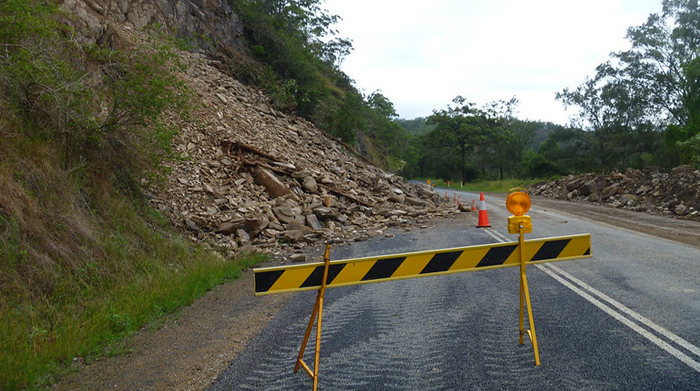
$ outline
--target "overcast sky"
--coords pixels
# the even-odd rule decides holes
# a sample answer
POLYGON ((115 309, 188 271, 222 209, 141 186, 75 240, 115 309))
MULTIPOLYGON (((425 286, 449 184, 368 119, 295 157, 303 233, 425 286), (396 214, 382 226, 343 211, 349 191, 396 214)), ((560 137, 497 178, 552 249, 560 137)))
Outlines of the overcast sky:
POLYGON ((574 88, 595 72, 595 67, 608 59, 611 52, 628 49, 630 45, 625 36, 627 28, 644 23, 649 14, 661 12, 661 0, 337 0, 326 0, 324 6, 330 13, 341 16, 344 20, 335 26, 339 37, 352 39, 354 49, 340 67, 366 95, 378 89, 391 101, 402 118, 427 117, 436 109, 444 109, 458 94, 480 106, 497 99, 509 100, 514 95, 520 100, 518 118, 568 124, 573 109, 565 111, 560 102, 555 100, 555 93, 567 87, 574 88))

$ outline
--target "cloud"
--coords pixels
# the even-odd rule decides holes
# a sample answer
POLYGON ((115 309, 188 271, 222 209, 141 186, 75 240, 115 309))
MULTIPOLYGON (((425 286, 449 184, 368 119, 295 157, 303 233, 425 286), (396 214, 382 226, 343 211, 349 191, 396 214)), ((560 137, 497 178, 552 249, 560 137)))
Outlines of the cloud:
POLYGON ((515 95, 521 102, 521 117, 566 123, 569 115, 554 98, 556 92, 582 83, 588 75, 592 75, 597 65, 607 60, 611 52, 623 50, 629 46, 624 37, 628 27, 642 24, 650 13, 660 11, 660 0, 590 0, 583 2, 552 0, 499 0, 481 1, 435 0, 431 1, 397 0, 327 0, 325 5, 331 13, 338 14, 344 19, 337 27, 341 36, 352 39, 355 50, 345 61, 342 68, 366 93, 379 89, 394 103, 398 113, 405 118, 429 115, 433 109, 442 109, 458 94, 481 105, 496 99, 508 99, 515 95))

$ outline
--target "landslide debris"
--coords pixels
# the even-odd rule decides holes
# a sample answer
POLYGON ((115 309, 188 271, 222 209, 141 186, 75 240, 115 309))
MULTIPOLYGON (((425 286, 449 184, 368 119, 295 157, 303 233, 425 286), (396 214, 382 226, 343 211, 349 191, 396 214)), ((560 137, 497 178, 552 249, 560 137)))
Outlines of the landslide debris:
POLYGON ((197 105, 192 115, 196 122, 175 124, 181 128, 174 147, 182 158, 169 164, 170 173, 166 186, 150 186, 150 195, 153 205, 186 231, 192 240, 212 242, 235 251, 242 248, 252 248, 277 254, 286 249, 298 249, 320 241, 350 241, 367 239, 372 236, 384 234, 389 227, 405 227, 409 229, 425 219, 459 212, 452 203, 446 202, 428 186, 418 186, 405 182, 401 177, 384 171, 366 161, 349 146, 330 138, 306 120, 276 112, 262 92, 247 87, 220 71, 221 63, 198 54, 183 52, 182 59, 188 70, 180 76, 194 92, 197 105))
POLYGON ((696 170, 691 166, 685 165, 674 168, 670 173, 663 172, 659 167, 648 167, 643 170, 629 169, 623 173, 618 172, 606 173, 591 173, 566 176, 553 182, 542 182, 531 185, 528 190, 533 194, 551 198, 572 201, 584 201, 601 204, 616 208, 620 208, 685 219, 700 221, 700 170, 696 170))
POLYGON ((384 233, 388 227, 411 227, 422 219, 445 215, 457 211, 452 204, 445 202, 430 188, 408 184, 400 177, 383 171, 365 160, 346 144, 328 137, 308 121, 276 111, 262 91, 247 87, 227 74, 230 58, 220 61, 223 52, 235 61, 245 61, 242 23, 223 0, 212 0, 208 2, 152 0, 101 4, 92 0, 65 0, 63 9, 75 13, 77 26, 87 42, 103 42, 127 51, 130 45, 148 47, 143 29, 152 24, 162 25, 196 41, 202 36, 213 37, 210 45, 205 39, 196 53, 179 51, 179 59, 188 69, 175 76, 182 79, 194 93, 191 123, 178 122, 175 114, 169 122, 180 131, 174 147, 181 159, 167 164, 170 172, 165 185, 151 185, 144 180, 151 203, 195 241, 207 241, 235 251, 242 248, 278 253, 283 249, 300 249, 311 243, 322 241, 361 240, 384 233))

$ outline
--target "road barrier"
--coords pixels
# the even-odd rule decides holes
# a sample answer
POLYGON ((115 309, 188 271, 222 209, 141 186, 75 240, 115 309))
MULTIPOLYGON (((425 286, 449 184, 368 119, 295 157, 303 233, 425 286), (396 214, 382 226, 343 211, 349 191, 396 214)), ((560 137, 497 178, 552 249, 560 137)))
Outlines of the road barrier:
MULTIPOLYGON (((519 242, 508 242, 457 248, 436 250, 351 259, 330 261, 326 284, 328 288, 412 278, 515 266, 520 266, 519 242)), ((325 262, 254 269, 255 295, 260 295, 315 290, 321 288, 325 262)), ((590 234, 578 235, 529 240, 525 241, 523 250, 527 264, 531 264, 590 257, 590 234)))
MULTIPOLYGON (((530 216, 525 215, 530 207, 529 195, 525 189, 516 188, 510 190, 506 203, 507 208, 513 215, 508 218, 508 233, 520 235, 517 242, 491 244, 352 259, 330 261, 330 245, 326 246, 323 262, 295 265, 254 269, 255 295, 261 295, 318 290, 317 297, 295 366, 294 373, 302 367, 313 381, 313 390, 317 391, 319 368, 322 317, 324 295, 327 288, 448 274, 508 267, 520 266, 520 330, 519 343, 524 345, 524 335, 528 336, 533 346, 535 364, 539 366, 540 362, 526 273, 526 265, 591 257, 591 234, 585 234, 529 240, 524 240, 524 234, 532 232, 532 224, 530 216), (314 325, 316 325, 316 342, 313 370, 304 362, 303 356, 314 325), (524 310, 528 313, 529 329, 524 329, 524 310)), ((482 192, 481 199, 484 205, 482 192)))

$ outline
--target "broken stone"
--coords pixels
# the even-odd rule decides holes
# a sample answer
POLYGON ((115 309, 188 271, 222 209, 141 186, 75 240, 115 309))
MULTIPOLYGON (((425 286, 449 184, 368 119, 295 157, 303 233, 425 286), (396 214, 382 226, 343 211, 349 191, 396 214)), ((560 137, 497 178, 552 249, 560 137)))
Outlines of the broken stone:
POLYGON ((237 230, 236 231, 236 235, 239 239, 242 242, 246 242, 250 241, 251 238, 247 231, 246 231, 243 229, 239 229, 237 230))
POLYGON ((303 178, 303 180, 302 185, 305 190, 310 193, 314 193, 317 191, 318 187, 317 183, 313 177, 311 176, 307 176, 303 178))
POLYGON ((244 221, 241 219, 234 221, 226 222, 219 225, 215 232, 220 234, 229 235, 235 233, 237 229, 242 229, 244 226, 244 221))
POLYGON ((290 195, 294 198, 298 200, 298 199, 273 173, 266 169, 262 167, 258 166, 254 172, 254 178, 256 183, 263 186, 266 190, 269 195, 275 198, 290 195))
POLYGON ((308 214, 306 217, 306 222, 309 226, 315 230, 319 230, 323 229, 323 227, 315 214, 308 214))
POLYGON ((295 215, 291 207, 283 206, 279 206, 281 207, 276 207, 272 209, 275 215, 280 222, 284 224, 288 224, 295 221, 295 215))
POLYGON ((424 206, 427 204, 426 201, 415 197, 406 197, 405 199, 405 203, 409 205, 418 206, 424 206))
POLYGON ((293 171, 296 170, 296 166, 290 163, 278 162, 272 162, 272 164, 277 166, 285 168, 293 171))
POLYGON ((319 207, 314 209, 313 208, 313 212, 318 218, 323 219, 334 219, 338 217, 338 212, 328 207, 319 207))
POLYGON ((258 235, 262 230, 266 228, 269 223, 268 217, 264 215, 260 216, 254 216, 246 217, 244 221, 244 229, 254 237, 258 235))
POLYGON ((622 196, 618 200, 622 206, 630 207, 636 205, 638 200, 638 196, 631 194, 626 194, 622 196))
POLYGON ((295 253, 290 256, 290 261, 294 263, 299 263, 308 261, 307 260, 307 255, 305 254, 299 253, 295 253))
POLYGON ((682 204, 678 204, 674 209, 674 212, 676 215, 683 216, 687 215, 689 211, 689 209, 686 205, 682 204))
POLYGON ((303 230, 292 229, 292 230, 288 229, 288 230, 284 232, 283 237, 284 240, 288 242, 294 243, 298 242, 303 239, 304 235, 305 234, 303 230))

